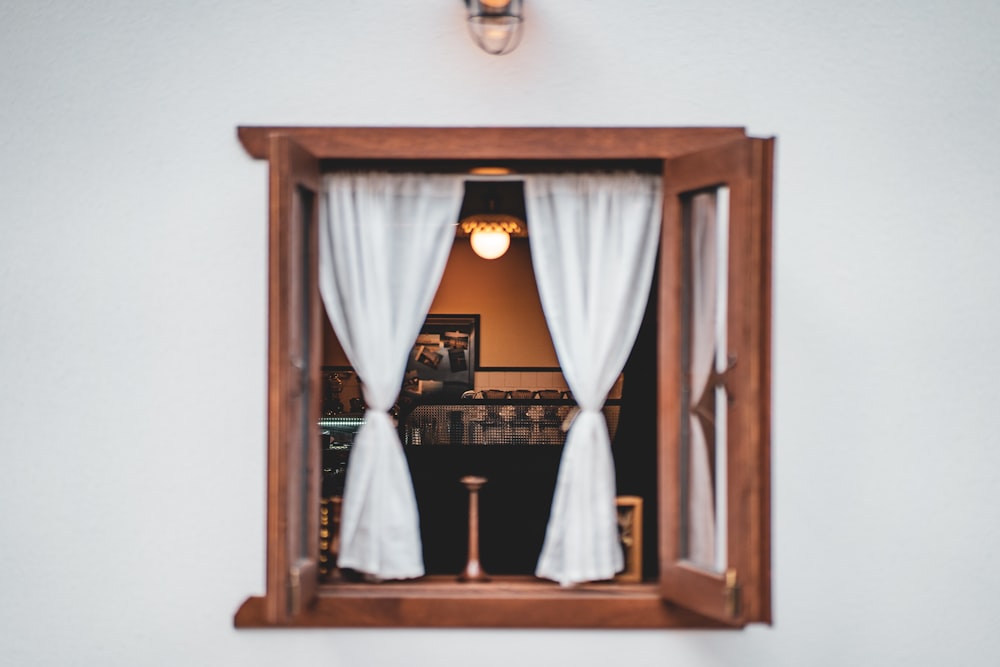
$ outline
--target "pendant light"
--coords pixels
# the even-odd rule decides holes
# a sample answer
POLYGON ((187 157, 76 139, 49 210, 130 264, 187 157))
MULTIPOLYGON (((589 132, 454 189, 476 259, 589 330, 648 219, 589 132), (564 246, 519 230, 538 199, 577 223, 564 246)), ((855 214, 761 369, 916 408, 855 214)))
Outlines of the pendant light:
POLYGON ((496 259, 504 255, 509 248, 511 235, 521 236, 525 235, 523 222, 512 216, 505 214, 480 214, 465 218, 460 223, 462 233, 469 235, 471 247, 478 256, 485 259, 496 259))
MULTIPOLYGON (((457 236, 469 238, 471 247, 478 256, 485 259, 496 259, 503 256, 511 246, 511 237, 527 238, 526 215, 523 196, 523 183, 518 181, 495 181, 488 179, 465 182, 465 193, 457 227, 457 236)), ((510 168, 495 166, 480 166, 469 171, 476 176, 502 176, 511 174, 510 168)))

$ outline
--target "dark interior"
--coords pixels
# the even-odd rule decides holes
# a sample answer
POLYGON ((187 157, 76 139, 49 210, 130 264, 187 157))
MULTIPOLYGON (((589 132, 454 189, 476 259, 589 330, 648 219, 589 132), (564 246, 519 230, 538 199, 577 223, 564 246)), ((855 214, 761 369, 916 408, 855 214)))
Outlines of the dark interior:
MULTIPOLYGON (((429 574, 459 574, 467 558, 469 493, 459 480, 465 475, 480 475, 488 480, 479 493, 480 535, 480 559, 487 574, 533 574, 542 547, 563 445, 511 442, 503 444, 482 445, 428 444, 404 446, 413 482, 420 518, 425 570, 429 574)), ((624 372, 618 426, 612 443, 618 494, 643 497, 643 578, 649 580, 658 576, 657 524, 656 389, 657 327, 656 308, 658 279, 654 276, 644 319, 624 372)), ((524 218, 523 183, 515 181, 467 181, 463 213, 495 209, 524 218)), ((350 447, 332 447, 324 449, 324 498, 343 492, 343 464, 350 447)), ((662 165, 658 160, 633 163, 608 165, 658 171, 662 165)), ((561 164, 507 164, 526 171, 567 167, 561 164)), ((390 164, 380 162, 364 166, 413 170, 412 163, 390 164)), ((360 160, 326 164, 327 168, 358 168, 360 160)), ((440 165, 442 172, 463 169, 467 166, 448 161, 440 165)), ((401 433, 401 441, 407 443, 406 433, 401 433)))
MULTIPOLYGON (((543 542, 563 447, 559 445, 449 445, 404 446, 411 472, 420 516, 425 568, 428 574, 457 574, 464 568, 468 541, 468 493, 459 480, 466 475, 479 475, 489 479, 479 493, 480 535, 480 558, 484 569, 491 574, 533 574, 543 542)), ((617 494, 643 497, 643 575, 646 580, 657 577, 656 454, 656 374, 650 361, 656 358, 655 288, 634 348, 626 365, 619 424, 612 446, 615 459, 617 494)))

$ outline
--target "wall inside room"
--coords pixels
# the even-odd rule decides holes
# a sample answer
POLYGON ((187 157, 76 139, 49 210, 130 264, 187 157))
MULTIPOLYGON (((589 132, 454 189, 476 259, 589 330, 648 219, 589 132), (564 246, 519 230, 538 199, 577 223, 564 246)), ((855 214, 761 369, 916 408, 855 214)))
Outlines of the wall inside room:
POLYGON ((522 367, 555 368, 559 366, 543 313, 532 267, 528 239, 513 239, 506 255, 494 260, 483 260, 472 251, 466 239, 460 239, 454 246, 440 286, 431 307, 431 313, 480 313, 480 365, 484 367, 522 367))
POLYGON ((999 40, 1000 4, 985 1, 821 4, 788 0, 732 1, 527 2, 524 42, 513 54, 494 58, 478 51, 466 34, 463 3, 331 2, 85 3, 6 2, 0 10, 0 291, 0 507, 0 572, 0 662, 13 665, 219 665, 434 666, 580 665, 794 666, 992 664, 1000 648, 994 626, 1000 535, 995 498, 1000 472, 996 432, 1000 282, 999 40), (774 624, 740 631, 602 631, 394 630, 235 631, 231 616, 243 599, 264 589, 265 375, 267 166, 246 156, 234 135, 239 124, 418 126, 746 126, 754 136, 777 135, 774 263, 774 624))
MULTIPOLYGON (((531 262, 530 251, 527 239, 513 239, 508 252, 495 260, 483 260, 472 251, 467 238, 458 238, 454 244, 429 313, 434 314, 478 314, 480 319, 479 344, 480 366, 486 368, 526 368, 551 369, 559 366, 542 310, 531 262)), ((324 364, 329 365, 347 365, 347 360, 330 325, 326 323, 324 364)))

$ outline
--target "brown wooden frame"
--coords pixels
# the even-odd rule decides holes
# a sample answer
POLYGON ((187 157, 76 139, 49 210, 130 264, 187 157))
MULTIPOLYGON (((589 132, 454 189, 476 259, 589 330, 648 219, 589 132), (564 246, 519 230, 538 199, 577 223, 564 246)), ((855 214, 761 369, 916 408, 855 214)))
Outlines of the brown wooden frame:
MULTIPOLYGON (((503 627, 739 627, 750 622, 771 622, 770 569, 770 235, 773 140, 749 139, 742 128, 321 128, 239 127, 239 139, 251 157, 270 160, 270 260, 267 580, 265 596, 250 597, 235 614, 236 627, 298 626, 503 627), (314 214, 302 215, 300 197, 317 201, 321 161, 414 161, 415 171, 430 161, 662 161, 664 178, 664 214, 660 275, 658 460, 661 581, 646 583, 600 583, 564 588, 528 577, 500 578, 486 584, 459 584, 449 577, 430 577, 402 583, 317 585, 316 563, 298 552, 317 553, 311 534, 318 534, 318 472, 290 427, 295 414, 304 414, 296 400, 310 400, 309 414, 318 413, 318 363, 296 376, 287 369, 288 347, 295 328, 289 305, 296 271, 303 272, 290 248, 298 233, 314 233, 315 224, 297 232, 291 229, 314 214), (679 504, 677 495, 681 376, 679 350, 681 320, 680 197, 691 189, 722 184, 730 185, 731 255, 730 328, 730 341, 738 347, 738 362, 727 386, 734 397, 730 411, 728 560, 737 571, 741 604, 735 612, 724 604, 729 581, 695 572, 679 558, 676 538, 679 504)), ((308 309, 320 313, 317 290, 308 290, 308 309)), ((305 344, 317 345, 319 337, 314 328, 305 344)), ((306 254, 306 272, 315 271, 315 262, 306 254)))

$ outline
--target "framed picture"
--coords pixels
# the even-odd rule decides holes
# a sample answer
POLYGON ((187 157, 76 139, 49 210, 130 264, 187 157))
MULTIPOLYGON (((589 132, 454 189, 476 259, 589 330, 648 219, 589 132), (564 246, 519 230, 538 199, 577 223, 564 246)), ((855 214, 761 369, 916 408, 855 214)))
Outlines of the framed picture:
POLYGON ((403 393, 416 402, 441 402, 459 399, 463 393, 474 388, 475 371, 478 366, 479 315, 469 315, 433 314, 428 316, 411 350, 403 388, 403 393))
POLYGON ((623 552, 625 565, 623 571, 616 575, 615 580, 625 582, 642 582, 642 527, 643 523, 642 514, 643 499, 638 496, 618 496, 616 500, 619 537, 623 552))

